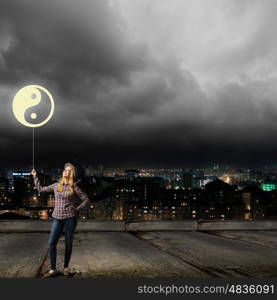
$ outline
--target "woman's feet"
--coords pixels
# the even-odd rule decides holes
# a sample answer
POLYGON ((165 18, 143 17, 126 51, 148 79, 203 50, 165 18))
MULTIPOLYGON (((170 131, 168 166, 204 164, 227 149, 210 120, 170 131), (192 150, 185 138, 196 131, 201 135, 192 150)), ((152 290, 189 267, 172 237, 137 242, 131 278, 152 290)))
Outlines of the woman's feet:
MULTIPOLYGON (((60 274, 62 274, 62 273, 57 271, 58 270, 49 270, 48 272, 43 275, 43 278, 55 277, 60 274)), ((63 272, 63 275, 68 277, 72 277, 76 272, 72 271, 68 268, 64 268, 63 272)))
POLYGON ((54 277, 58 275, 58 271, 56 270, 50 270, 42 276, 44 277, 42 278, 47 278, 54 277))
POLYGON ((64 268, 63 275, 64 273, 64 276, 72 278, 70 277, 72 277, 77 273, 78 273, 74 268, 72 269, 68 268, 64 268))
POLYGON ((64 268, 63 274, 65 275, 63 276, 70 276, 71 274, 70 269, 68 268, 64 268))

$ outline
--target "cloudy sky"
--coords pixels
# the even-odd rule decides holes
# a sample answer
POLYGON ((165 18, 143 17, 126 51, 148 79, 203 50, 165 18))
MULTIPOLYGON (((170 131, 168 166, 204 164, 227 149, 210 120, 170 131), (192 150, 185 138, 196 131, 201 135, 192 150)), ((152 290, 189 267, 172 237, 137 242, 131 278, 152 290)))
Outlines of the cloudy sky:
POLYGON ((16 92, 25 85, 38 84, 47 88, 54 95, 56 107, 53 118, 45 125, 35 129, 35 165, 59 164, 77 159, 86 164, 123 167, 172 166, 178 167, 210 165, 214 162, 245 166, 262 166, 276 163, 277 111, 277 1, 272 0, 79 0, 0 0, 0 166, 32 165, 32 128, 21 125, 14 117, 12 111, 12 101, 16 92))

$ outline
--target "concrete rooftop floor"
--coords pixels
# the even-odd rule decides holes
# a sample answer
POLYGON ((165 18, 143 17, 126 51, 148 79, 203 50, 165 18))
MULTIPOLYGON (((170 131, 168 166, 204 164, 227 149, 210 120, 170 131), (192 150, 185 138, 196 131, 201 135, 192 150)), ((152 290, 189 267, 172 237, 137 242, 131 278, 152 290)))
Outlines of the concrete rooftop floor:
MULTIPOLYGON (((76 271, 74 277, 111 277, 115 278, 122 277, 146 277, 150 278, 157 277, 209 278, 214 277, 228 278, 243 277, 277 277, 277 231, 258 230, 254 231, 196 231, 161 231, 138 231, 134 232, 114 231, 107 231, 79 232, 75 233, 73 250, 70 267, 76 271)), ((0 278, 22 278, 39 277, 50 268, 47 246, 49 232, 1 232, 0 237, 0 278)), ((61 236, 58 246, 58 270, 62 270, 64 247, 64 237, 61 236)), ((63 278, 62 274, 56 278, 63 278)))

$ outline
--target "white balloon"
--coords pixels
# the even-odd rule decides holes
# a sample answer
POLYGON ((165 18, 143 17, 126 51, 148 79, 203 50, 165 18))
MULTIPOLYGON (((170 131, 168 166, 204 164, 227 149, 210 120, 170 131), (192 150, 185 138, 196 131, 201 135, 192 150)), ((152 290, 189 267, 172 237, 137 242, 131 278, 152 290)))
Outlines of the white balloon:
MULTIPOLYGON (((54 112, 54 100, 50 92, 45 88, 41 86, 37 85, 29 85, 22 88, 18 91, 14 97, 12 106, 13 112, 16 118, 19 122, 25 126, 30 127, 39 127, 47 123, 51 118, 54 112), (25 118, 25 114, 26 110, 30 108, 39 104, 41 100, 41 90, 48 96, 51 105, 50 112, 46 119, 39 123, 31 123, 27 122, 25 118)), ((31 116, 32 119, 36 119, 37 116, 36 113, 32 113, 31 116)))

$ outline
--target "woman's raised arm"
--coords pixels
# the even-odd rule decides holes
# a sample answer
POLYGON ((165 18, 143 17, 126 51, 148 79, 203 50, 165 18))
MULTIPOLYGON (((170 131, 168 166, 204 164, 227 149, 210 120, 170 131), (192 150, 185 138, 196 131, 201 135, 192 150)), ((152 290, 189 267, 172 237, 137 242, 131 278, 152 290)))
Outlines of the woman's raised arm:
POLYGON ((39 181, 35 170, 32 170, 31 174, 33 175, 34 183, 34 184, 36 188, 39 192, 50 192, 54 191, 54 186, 55 188, 56 183, 54 183, 48 186, 41 186, 39 181))

